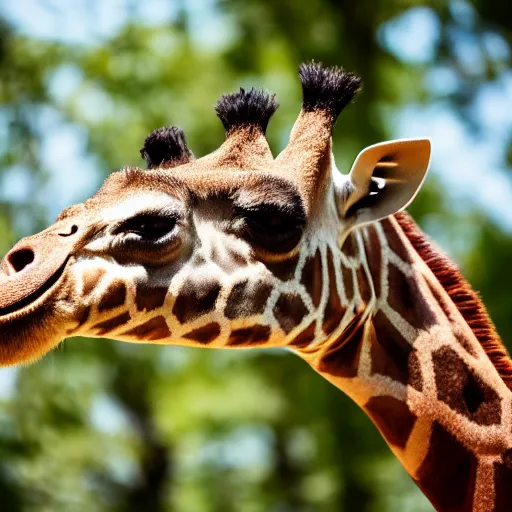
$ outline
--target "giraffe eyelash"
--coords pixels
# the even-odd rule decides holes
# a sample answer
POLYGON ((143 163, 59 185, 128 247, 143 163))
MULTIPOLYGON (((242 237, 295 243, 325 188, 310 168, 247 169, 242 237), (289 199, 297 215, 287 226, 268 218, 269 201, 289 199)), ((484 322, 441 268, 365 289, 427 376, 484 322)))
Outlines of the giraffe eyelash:
POLYGON ((297 246, 302 236, 304 229, 304 223, 301 218, 297 218, 276 209, 266 207, 253 210, 239 210, 237 217, 239 219, 242 229, 242 235, 246 237, 248 241, 263 248, 270 253, 287 253, 297 246))
POLYGON ((178 220, 174 217, 146 214, 141 214, 126 220, 114 230, 114 234, 127 234, 131 233, 140 236, 149 240, 157 240, 168 234, 175 229, 178 220))
POLYGON ((137 234, 149 240, 153 239, 156 240, 164 236, 174 230, 181 217, 174 211, 144 211, 121 221, 116 225, 112 231, 112 235, 126 234, 130 233, 137 234))

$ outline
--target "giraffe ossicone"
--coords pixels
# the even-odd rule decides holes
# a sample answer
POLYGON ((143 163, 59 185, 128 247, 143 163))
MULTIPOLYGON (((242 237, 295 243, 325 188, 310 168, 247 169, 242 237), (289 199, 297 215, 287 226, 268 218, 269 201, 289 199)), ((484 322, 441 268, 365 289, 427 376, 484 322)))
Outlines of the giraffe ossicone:
POLYGON ((17 242, 0 265, 0 366, 37 360, 65 338, 76 336, 105 337, 123 341, 225 348, 268 346, 288 347, 305 359, 313 368, 354 399, 376 425, 397 457, 438 510, 511 510, 512 454, 512 365, 480 301, 451 262, 437 251, 402 210, 411 202, 424 181, 430 158, 429 139, 406 139, 377 144, 361 151, 348 175, 337 171, 331 149, 331 134, 336 119, 361 87, 360 79, 342 69, 311 63, 300 66, 304 102, 286 148, 274 160, 265 136, 267 125, 278 106, 272 94, 252 89, 222 96, 215 109, 226 130, 226 141, 214 152, 195 160, 179 127, 163 127, 148 136, 141 151, 148 169, 126 168, 109 176, 98 192, 84 203, 65 209, 47 230, 17 242))

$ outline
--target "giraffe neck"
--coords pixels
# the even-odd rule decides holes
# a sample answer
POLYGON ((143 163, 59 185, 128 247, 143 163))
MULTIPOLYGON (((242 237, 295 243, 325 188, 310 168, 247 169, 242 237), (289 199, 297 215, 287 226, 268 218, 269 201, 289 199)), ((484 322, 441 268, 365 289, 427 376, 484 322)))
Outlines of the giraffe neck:
POLYGON ((346 289, 355 295, 344 315, 339 327, 323 340, 301 349, 301 355, 319 373, 354 399, 373 421, 403 466, 438 510, 512 510, 512 498, 509 489, 512 479, 512 393, 481 344, 448 294, 427 265, 414 249, 394 217, 356 231, 343 246, 342 269, 351 267, 352 281, 344 280, 346 289), (355 249, 362 247, 362 252, 354 254, 355 249))

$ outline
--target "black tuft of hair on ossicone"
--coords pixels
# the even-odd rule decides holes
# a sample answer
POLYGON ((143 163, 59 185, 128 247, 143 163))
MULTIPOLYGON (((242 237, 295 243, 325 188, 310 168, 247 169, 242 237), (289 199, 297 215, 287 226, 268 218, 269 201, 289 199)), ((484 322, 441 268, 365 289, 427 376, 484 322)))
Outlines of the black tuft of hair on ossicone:
POLYGON ((299 68, 299 77, 302 84, 303 94, 303 111, 309 111, 322 110, 328 112, 335 121, 340 113, 351 101, 362 86, 361 78, 347 71, 340 67, 326 67, 321 63, 313 62, 301 64, 299 68))
POLYGON ((217 115, 223 124, 227 133, 239 128, 246 127, 251 127, 261 131, 264 134, 270 119, 279 106, 275 99, 275 95, 265 91, 253 88, 247 91, 242 88, 238 92, 225 94, 220 97, 215 106, 215 110, 217 115))
POLYGON ((167 167, 174 167, 188 162, 194 158, 187 146, 183 130, 177 126, 171 126, 169 127, 162 127, 155 130, 146 137, 143 147, 140 151, 141 155, 146 162, 148 168, 152 169, 160 166, 167 167))

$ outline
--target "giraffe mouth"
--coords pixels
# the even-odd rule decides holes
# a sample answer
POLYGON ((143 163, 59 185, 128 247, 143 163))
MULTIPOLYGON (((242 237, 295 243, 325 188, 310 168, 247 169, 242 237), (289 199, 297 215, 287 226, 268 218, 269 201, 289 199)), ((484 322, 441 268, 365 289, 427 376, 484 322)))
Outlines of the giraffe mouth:
POLYGON ((31 293, 23 298, 8 305, 0 308, 0 319, 3 317, 13 313, 18 312, 28 306, 33 305, 36 301, 42 297, 55 286, 62 276, 69 260, 71 256, 68 256, 61 265, 41 286, 31 293))

